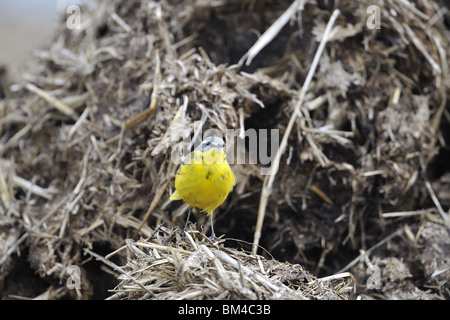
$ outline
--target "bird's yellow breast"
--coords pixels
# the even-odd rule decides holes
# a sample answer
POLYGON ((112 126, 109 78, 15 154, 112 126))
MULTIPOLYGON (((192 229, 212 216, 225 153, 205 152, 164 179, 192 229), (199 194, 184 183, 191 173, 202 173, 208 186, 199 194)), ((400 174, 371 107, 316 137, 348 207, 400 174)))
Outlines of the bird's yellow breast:
POLYGON ((188 156, 185 162, 178 171, 175 180, 175 186, 176 190, 170 197, 171 201, 180 199, 189 204, 190 207, 196 207, 207 213, 208 215, 212 214, 214 210, 224 202, 235 183, 235 177, 229 165, 226 160, 226 155, 223 151, 211 150, 204 152, 196 150, 188 156))

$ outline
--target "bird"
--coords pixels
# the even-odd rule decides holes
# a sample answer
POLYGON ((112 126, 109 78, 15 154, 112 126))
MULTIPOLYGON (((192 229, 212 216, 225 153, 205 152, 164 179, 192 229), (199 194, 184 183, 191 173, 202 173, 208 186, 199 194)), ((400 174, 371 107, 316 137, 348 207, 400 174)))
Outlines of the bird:
POLYGON ((225 201, 235 184, 235 176, 226 158, 225 142, 217 136, 209 136, 203 140, 199 146, 192 152, 188 154, 180 166, 175 176, 175 191, 170 195, 169 200, 182 200, 189 205, 189 209, 184 230, 186 232, 192 208, 196 207, 206 214, 210 217, 211 233, 210 239, 217 238, 215 234, 212 219, 214 211, 225 201))

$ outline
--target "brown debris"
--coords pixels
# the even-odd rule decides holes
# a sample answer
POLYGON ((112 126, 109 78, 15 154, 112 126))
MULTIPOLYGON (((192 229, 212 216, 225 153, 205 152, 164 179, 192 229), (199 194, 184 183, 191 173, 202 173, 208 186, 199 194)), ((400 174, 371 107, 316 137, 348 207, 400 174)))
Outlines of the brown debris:
POLYGON ((180 240, 183 234, 179 229, 171 230, 161 227, 158 234, 151 239, 135 241, 129 240, 125 247, 132 253, 128 264, 120 269, 121 275, 117 278, 122 281, 112 290, 113 294, 107 299, 218 299, 227 300, 246 299, 250 300, 265 299, 287 299, 291 300, 322 299, 348 299, 348 295, 352 288, 352 284, 344 277, 337 277, 331 281, 324 281, 311 275, 299 265, 293 265, 272 260, 268 260, 258 255, 252 255, 243 251, 225 247, 222 240, 217 241, 211 241, 202 233, 194 229, 184 234, 185 238, 180 240))
POLYGON ((449 237, 448 146, 450 142, 450 116, 448 110, 449 9, 445 1, 338 1, 338 8, 310 1, 189 1, 100 1, 96 8, 82 7, 82 29, 67 30, 63 16, 56 37, 47 50, 36 52, 20 82, 7 84, 2 70, 0 96, 0 298, 147 299, 344 299, 359 298, 402 299, 449 299, 449 237), (286 149, 280 155, 280 166, 269 191, 261 196, 265 177, 260 173, 261 164, 232 164, 237 180, 236 188, 215 216, 216 233, 224 234, 225 242, 214 243, 205 238, 201 226, 209 224, 202 214, 193 213, 197 225, 184 240, 176 226, 182 226, 187 206, 166 201, 172 191, 180 148, 192 147, 181 141, 188 137, 196 139, 207 129, 280 129, 280 140, 286 132, 286 149), (246 244, 254 242, 258 208, 264 214, 257 255, 236 248, 230 238, 246 244), (315 71, 311 67, 335 8, 340 9, 315 71), (369 29, 367 8, 373 4, 380 9, 380 29, 369 29), (72 265, 81 268, 81 289, 68 286, 72 265), (380 269, 379 286, 367 286, 373 265, 380 269), (37 283, 33 290, 27 291, 20 281, 37 283), (355 276, 357 295, 351 293, 355 276))

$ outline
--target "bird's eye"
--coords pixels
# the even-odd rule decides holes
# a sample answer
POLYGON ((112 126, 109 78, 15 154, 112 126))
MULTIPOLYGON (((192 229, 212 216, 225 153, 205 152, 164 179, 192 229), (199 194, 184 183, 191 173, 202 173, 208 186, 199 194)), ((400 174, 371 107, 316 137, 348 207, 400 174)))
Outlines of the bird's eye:
POLYGON ((210 143, 209 141, 204 144, 207 146, 211 145, 211 141, 210 143))

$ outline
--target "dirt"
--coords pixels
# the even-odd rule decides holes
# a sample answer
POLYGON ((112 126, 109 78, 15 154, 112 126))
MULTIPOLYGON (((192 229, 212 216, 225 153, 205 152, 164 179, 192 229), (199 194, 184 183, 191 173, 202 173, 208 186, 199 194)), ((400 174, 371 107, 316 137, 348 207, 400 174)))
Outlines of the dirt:
MULTIPOLYGON (((68 30, 63 16, 52 43, 26 64, 29 75, 13 84, 5 72, 0 72, 0 278, 1 298, 91 299, 122 298, 120 286, 137 287, 126 298, 189 297, 187 279, 204 289, 196 292, 195 298, 275 298, 274 288, 289 288, 309 299, 450 299, 450 216, 449 169, 450 117, 448 100, 449 8, 445 1, 414 1, 414 6, 398 1, 305 1, 247 66, 245 58, 249 50, 289 7, 292 1, 189 1, 180 5, 177 1, 117 1, 100 2, 96 9, 81 7, 83 22, 79 29, 68 30), (186 206, 168 201, 177 167, 171 156, 183 137, 193 137, 198 129, 213 129, 279 129, 280 143, 285 133, 287 143, 269 195, 263 193, 268 177, 261 174, 262 163, 232 164, 237 184, 224 205, 216 211, 214 228, 226 241, 214 245, 199 235, 188 246, 178 230, 184 223, 186 206), (217 261, 226 253, 252 270, 253 279, 273 281, 273 287, 265 281, 257 282, 266 292, 259 296, 243 285, 237 293, 225 280, 217 261), (335 8, 340 11, 302 102, 300 94, 335 8), (264 214, 258 253, 264 267, 258 267, 252 250, 259 211, 264 214), (154 291, 164 287, 164 294, 151 295, 122 271, 138 272, 154 291), (154 275, 178 270, 187 276, 169 285, 154 275), (370 5, 379 9, 380 29, 369 27, 370 5), (223 284, 219 296, 209 290, 207 277, 223 284), (73 288, 71 270, 79 270, 81 288, 73 288), (305 283, 326 285, 326 297, 305 283), (287 130, 293 113, 298 112, 291 131, 287 130), (200 259, 199 266, 192 265, 192 255, 200 259), (356 293, 350 281, 355 278, 356 293)), ((209 222, 203 214, 193 211, 194 232, 208 233, 209 222)), ((222 262, 234 284, 233 265, 222 262)))

